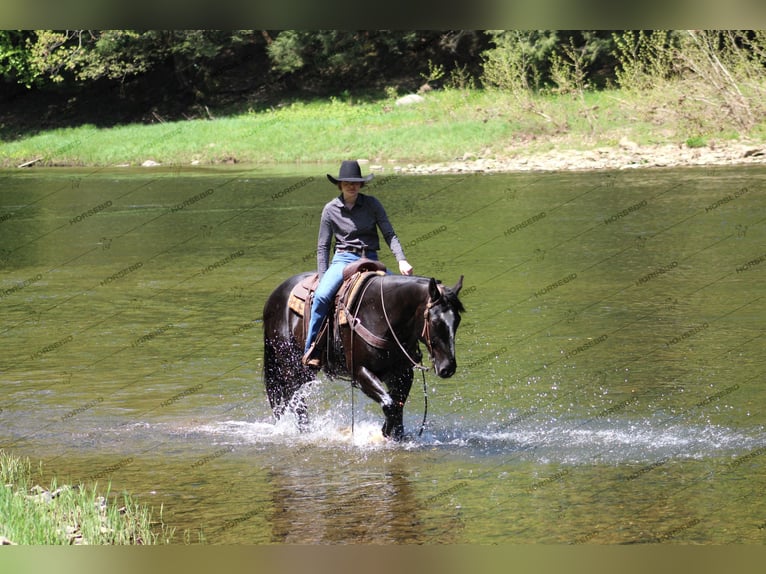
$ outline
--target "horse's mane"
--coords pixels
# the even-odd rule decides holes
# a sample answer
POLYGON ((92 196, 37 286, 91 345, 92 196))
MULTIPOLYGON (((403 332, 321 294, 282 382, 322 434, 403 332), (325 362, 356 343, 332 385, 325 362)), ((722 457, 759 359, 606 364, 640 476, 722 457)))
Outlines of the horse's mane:
MULTIPOLYGON (((465 312, 465 308, 458 296, 458 294, 453 291, 453 289, 445 285, 444 287, 443 294, 451 306, 457 311, 461 313, 465 312)), ((442 284, 442 281, 437 280, 438 284, 442 284)))
MULTIPOLYGON (((451 287, 447 286, 440 280, 434 278, 438 284, 442 286, 441 292, 451 307, 460 313, 465 312, 465 308, 458 296, 451 287)), ((395 285, 405 286, 412 281, 416 281, 426 286, 431 281, 431 277, 421 276, 405 276, 392 274, 384 276, 386 281, 392 282, 395 285)))

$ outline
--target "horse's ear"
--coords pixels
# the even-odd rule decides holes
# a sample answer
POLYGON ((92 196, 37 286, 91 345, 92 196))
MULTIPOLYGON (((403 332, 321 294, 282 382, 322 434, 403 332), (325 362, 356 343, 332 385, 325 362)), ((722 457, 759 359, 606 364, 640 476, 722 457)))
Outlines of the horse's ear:
POLYGON ((462 288, 463 280, 463 275, 461 275, 458 281, 454 287, 453 288, 454 293, 457 295, 462 288))
POLYGON ((437 301, 441 297, 441 293, 438 287, 438 281, 434 278, 430 278, 429 285, 429 292, 430 300, 433 302, 437 301))

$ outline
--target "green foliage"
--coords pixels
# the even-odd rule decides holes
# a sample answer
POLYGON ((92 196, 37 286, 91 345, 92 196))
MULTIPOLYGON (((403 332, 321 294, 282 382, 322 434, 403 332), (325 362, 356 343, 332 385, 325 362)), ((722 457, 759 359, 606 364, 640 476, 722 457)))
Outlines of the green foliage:
POLYGON ((87 58, 88 45, 94 41, 93 36, 82 30, 74 31, 57 32, 52 30, 36 30, 34 38, 28 38, 26 42, 30 55, 30 63, 35 73, 35 78, 45 77, 54 83, 61 83, 64 79, 64 74, 74 72, 81 67, 87 58))
POLYGON ((546 61, 555 42, 555 33, 549 34, 538 31, 530 31, 511 30, 489 32, 495 47, 483 53, 484 63, 482 80, 486 86, 493 87, 516 94, 538 88, 540 83, 543 62, 546 61))
POLYGON ((472 90, 476 88, 476 82, 469 71, 466 66, 462 66, 456 65, 451 71, 448 79, 445 83, 445 87, 450 89, 465 90, 472 90))
POLYGON ((292 30, 286 30, 278 35, 268 46, 267 51, 276 71, 286 73, 295 72, 303 67, 305 62, 302 53, 302 48, 303 44, 300 32, 292 30))
POLYGON ((445 74, 445 70, 443 65, 435 65, 430 59, 428 62, 428 73, 422 73, 420 74, 423 79, 426 83, 435 82, 441 80, 445 74))
POLYGON ((150 36, 135 31, 127 30, 105 30, 95 38, 92 49, 83 57, 81 70, 79 75, 80 79, 97 79, 103 77, 115 79, 123 79, 128 76, 144 73, 150 69, 155 58, 148 48, 150 36))
POLYGON ((128 76, 143 73, 150 69, 158 51, 152 48, 154 33, 141 33, 129 30, 108 30, 99 32, 82 30, 60 32, 49 30, 36 30, 34 36, 27 39, 30 61, 35 73, 35 78, 43 78, 55 83, 59 83, 70 77, 80 81, 94 80, 104 77, 112 79, 122 79, 128 76))
POLYGON ((681 65, 684 79, 690 79, 698 85, 698 90, 689 97, 705 102, 720 117, 744 130, 752 128, 762 117, 766 110, 763 103, 766 92, 766 60, 764 56, 765 37, 762 32, 689 30, 682 35, 677 59, 681 65))
POLYGON ((582 89, 590 85, 602 85, 604 72, 613 68, 611 53, 613 48, 611 35, 602 31, 520 30, 489 31, 494 47, 483 52, 484 64, 482 78, 485 85, 513 92, 541 90, 553 84, 558 91, 570 91, 575 85, 582 89))
MULTIPOLYGON (((30 545, 113 544, 119 545, 154 544, 161 540, 151 529, 152 518, 148 509, 136 503, 127 495, 109 500, 108 488, 105 497, 99 496, 95 488, 82 485, 71 486, 57 486, 55 479, 48 489, 31 484, 32 476, 29 461, 0 452, 0 535, 17 544, 30 545)), ((163 524, 162 541, 168 542, 173 533, 165 530, 163 524)))
POLYGON ((374 31, 322 30, 314 31, 284 30, 275 35, 266 49, 271 62, 272 69, 281 74, 295 74, 300 72, 303 77, 313 79, 322 78, 337 86, 345 83, 374 82, 378 76, 394 68, 395 64, 409 59, 419 52, 420 67, 424 66, 429 56, 428 51, 436 42, 439 33, 408 31, 374 31))
POLYGON ((33 79, 31 72, 29 60, 29 54, 24 45, 24 31, 0 30, 0 76, 25 85, 30 86, 33 79))
POLYGON ((619 62, 616 77, 621 89, 642 95, 638 111, 667 128, 671 127, 691 138, 695 138, 701 133, 725 132, 733 127, 739 130, 749 131, 762 122, 766 111, 766 35, 763 31, 713 30, 690 30, 682 32, 654 31, 650 33, 629 31, 614 35, 616 49, 615 54, 619 62))
POLYGON ((615 72, 617 83, 622 89, 637 91, 650 89, 659 82, 669 79, 674 75, 674 36, 670 31, 658 30, 647 33, 642 30, 637 32, 631 30, 620 33, 614 33, 615 55, 620 65, 615 72))
POLYGON ((237 110, 217 109, 218 114, 238 113, 243 105, 262 109, 296 97, 333 96, 351 104, 385 94, 389 101, 402 91, 414 91, 424 80, 435 90, 472 90, 478 84, 506 94, 509 107, 548 122, 546 128, 557 134, 565 133, 582 117, 595 131, 600 110, 586 104, 586 92, 618 86, 640 119, 685 138, 734 129, 748 132, 761 124, 766 113, 766 31, 716 30, 679 31, 513 30, 387 31, 383 30, 147 30, 0 30, 0 73, 12 99, 26 86, 62 97, 22 127, 15 113, 0 113, 0 133, 14 137, 33 129, 89 123, 111 125, 133 119, 165 122, 182 117, 214 117, 209 110, 224 100, 237 110), (93 86, 113 95, 119 86, 120 106, 104 99, 103 113, 118 116, 111 122, 93 121, 84 113, 75 120, 59 121, 79 107, 80 95, 93 86), (571 95, 574 108, 563 115, 545 99, 546 95, 571 95), (124 102, 136 105, 123 117, 112 110, 122 110, 124 102))
POLYGON ((178 80, 186 78, 190 70, 201 70, 204 76, 207 64, 221 52, 242 43, 243 39, 252 36, 252 31, 245 30, 230 32, 203 30, 164 31, 106 30, 30 30, 32 31, 5 32, 0 35, 0 73, 7 77, 12 73, 18 82, 28 86, 69 83, 82 84, 103 78, 120 80, 145 73, 164 63, 171 62, 178 80))
POLYGON ((561 52, 553 52, 550 57, 551 72, 551 77, 556 86, 555 91, 559 93, 571 93, 575 92, 579 93, 583 91, 588 87, 587 82, 587 73, 586 64, 587 56, 585 50, 576 48, 571 37, 569 44, 562 47, 561 52))
POLYGON ((685 143, 686 143, 687 147, 692 148, 701 148, 707 146, 707 139, 702 136, 694 136, 687 139, 685 143))
POLYGON ((261 55, 265 66, 261 75, 266 83, 270 77, 290 76, 295 85, 318 84, 335 88, 389 85, 400 76, 435 78, 456 85, 468 85, 480 77, 484 85, 514 93, 551 87, 559 91, 572 91, 613 81, 623 89, 639 90, 650 89, 659 81, 672 80, 705 60, 698 56, 715 52, 721 63, 736 78, 759 78, 763 71, 764 31, 709 31, 687 32, 655 31, 473 30, 432 31, 382 30, 233 30, 0 30, 0 75, 8 82, 37 87, 82 86, 99 79, 122 81, 158 70, 170 69, 177 84, 198 91, 205 89, 223 57, 236 66, 261 55))

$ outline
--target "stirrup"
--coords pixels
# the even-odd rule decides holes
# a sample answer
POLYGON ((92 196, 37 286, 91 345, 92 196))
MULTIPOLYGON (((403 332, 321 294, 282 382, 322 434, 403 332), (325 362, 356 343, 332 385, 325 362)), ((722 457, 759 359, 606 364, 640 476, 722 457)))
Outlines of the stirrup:
POLYGON ((326 317, 322 321, 322 323, 318 333, 315 339, 302 357, 300 362, 305 366, 317 370, 321 367, 321 359, 320 359, 327 337, 328 325, 329 321, 326 317))
POLYGON ((308 351, 302 356, 301 362, 304 366, 316 369, 320 369, 321 363, 319 357, 315 356, 316 348, 316 343, 313 343, 310 347, 308 351))

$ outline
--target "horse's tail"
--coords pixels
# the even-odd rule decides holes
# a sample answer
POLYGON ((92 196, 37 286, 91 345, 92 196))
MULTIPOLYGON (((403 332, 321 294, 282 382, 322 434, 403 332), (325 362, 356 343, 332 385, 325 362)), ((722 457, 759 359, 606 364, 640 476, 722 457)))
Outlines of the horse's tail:
POLYGON ((266 395, 269 399, 269 404, 273 411, 279 402, 275 388, 276 379, 274 375, 276 367, 276 357, 274 349, 274 345, 264 328, 263 339, 263 383, 266 387, 266 395))
POLYGON ((283 397, 283 384, 281 383, 279 363, 275 341, 264 332, 264 353, 263 376, 264 382, 269 403, 275 416, 279 418, 284 410, 283 397))
POLYGON ((277 326, 279 303, 276 297, 278 291, 274 291, 265 303, 263 310, 263 379, 269 403, 275 415, 278 419, 283 409, 279 408, 281 404, 280 382, 277 349, 278 330, 277 326))
POLYGON ((296 390, 311 378, 311 373, 301 363, 302 350, 291 331, 290 320, 290 311, 286 304, 291 287, 296 281, 295 277, 288 280, 275 290, 264 305, 263 316, 263 345, 264 351, 263 378, 269 403, 276 418, 280 418, 290 404, 296 390))
POLYGON ((313 377, 312 372, 301 364, 302 352, 293 338, 285 339, 278 335, 272 337, 264 336, 264 380, 269 403, 275 417, 278 421, 288 409, 297 415, 299 427, 303 430, 308 424, 307 408, 303 397, 297 397, 296 392, 313 377))

